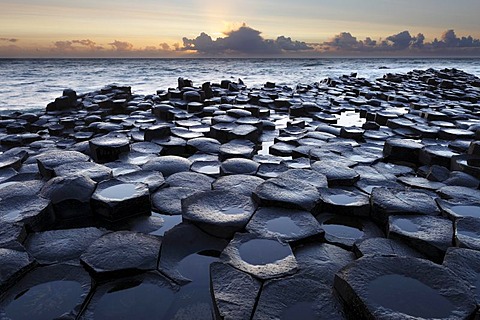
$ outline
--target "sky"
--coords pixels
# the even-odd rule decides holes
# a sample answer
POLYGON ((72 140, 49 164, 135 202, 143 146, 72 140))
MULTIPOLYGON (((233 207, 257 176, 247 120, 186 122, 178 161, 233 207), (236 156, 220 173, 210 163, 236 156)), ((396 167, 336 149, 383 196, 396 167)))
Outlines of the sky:
POLYGON ((420 56, 437 55, 480 56, 480 0, 297 0, 293 1, 263 0, 222 1, 204 0, 184 0, 180 1, 148 0, 125 1, 121 0, 81 0, 76 1, 54 0, 0 0, 0 57, 179 57, 188 56, 268 56, 307 57, 345 55, 360 56, 420 56))

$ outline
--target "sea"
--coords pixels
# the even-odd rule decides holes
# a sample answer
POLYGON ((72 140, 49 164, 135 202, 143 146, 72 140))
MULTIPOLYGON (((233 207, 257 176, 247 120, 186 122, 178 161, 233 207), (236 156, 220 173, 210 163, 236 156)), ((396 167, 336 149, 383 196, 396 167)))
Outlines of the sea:
POLYGON ((449 68, 456 68, 480 77, 480 59, 436 59, 360 58, 276 59, 226 59, 213 58, 209 59, 0 59, 0 115, 14 111, 27 112, 38 112, 44 110, 47 104, 62 94, 63 89, 70 88, 82 93, 98 90, 107 85, 114 84, 131 86, 133 93, 142 95, 153 94, 159 89, 176 88, 179 76, 192 80, 195 86, 199 86, 204 82, 218 83, 225 79, 235 81, 240 79, 249 87, 259 87, 268 81, 293 88, 298 84, 311 84, 329 77, 336 77, 357 72, 357 76, 372 80, 382 77, 385 73, 404 73, 416 69, 424 70, 430 68, 438 69, 449 68))

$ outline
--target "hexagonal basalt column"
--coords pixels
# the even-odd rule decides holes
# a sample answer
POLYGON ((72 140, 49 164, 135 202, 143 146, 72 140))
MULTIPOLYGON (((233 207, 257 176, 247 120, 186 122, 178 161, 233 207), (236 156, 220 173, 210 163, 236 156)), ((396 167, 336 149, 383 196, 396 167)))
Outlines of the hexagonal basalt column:
POLYGON ((161 244, 161 239, 157 237, 128 231, 120 231, 107 234, 95 240, 80 257, 82 263, 86 266, 88 270, 99 276, 122 275, 140 272, 157 269, 157 262, 161 244))
POLYGON ((95 138, 89 141, 90 150, 92 157, 96 162, 101 163, 109 162, 117 160, 120 154, 124 152, 128 152, 130 149, 129 140, 126 136, 117 134, 111 134, 95 138))
POLYGON ((99 183, 95 191, 92 196, 91 201, 92 209, 95 214, 109 221, 114 221, 133 216, 143 214, 150 214, 151 210, 150 193, 147 185, 143 183, 127 183, 114 179, 99 183))
POLYGON ((246 272, 256 277, 264 280, 281 277, 295 273, 297 269, 297 263, 289 245, 276 239, 259 238, 258 236, 250 234, 243 234, 237 233, 236 235, 222 253, 221 257, 223 260, 239 270, 246 272))
POLYGON ((219 191, 215 190, 211 191, 197 193, 187 198, 182 200, 182 210, 183 218, 193 223, 206 232, 216 236, 228 238, 233 236, 234 233, 243 229, 247 224, 256 209, 256 205, 250 197, 226 191, 219 191))
POLYGON ((394 257, 376 256, 360 258, 337 273, 335 277, 334 287, 345 302, 346 308, 355 319, 430 319, 434 318, 451 319, 467 319, 476 311, 476 301, 464 282, 459 280, 450 270, 426 260, 407 257, 394 257))

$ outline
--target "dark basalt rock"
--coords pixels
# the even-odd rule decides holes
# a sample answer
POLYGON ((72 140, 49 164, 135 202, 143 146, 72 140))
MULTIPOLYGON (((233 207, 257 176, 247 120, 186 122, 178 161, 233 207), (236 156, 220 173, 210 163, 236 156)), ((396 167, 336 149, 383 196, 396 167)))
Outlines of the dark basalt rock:
POLYGON ((0 316, 4 319, 22 319, 31 318, 34 314, 36 319, 74 319, 79 315, 82 305, 91 289, 92 285, 91 279, 87 272, 81 267, 58 264, 56 265, 38 268, 29 273, 16 283, 15 286, 5 292, 0 306, 0 316), (42 306, 40 309, 37 302, 42 300, 42 306))
POLYGON ((244 158, 251 159, 255 152, 255 145, 253 142, 246 140, 240 140, 236 139, 224 144, 220 146, 219 151, 220 160, 225 160, 231 158, 244 158))
POLYGON ((428 195, 424 193, 384 188, 374 188, 371 195, 372 219, 383 226, 387 224, 388 217, 392 215, 438 215, 440 212, 434 199, 428 195))
POLYGON ((320 196, 320 207, 322 211, 345 215, 352 215, 369 217, 370 211, 370 198, 359 191, 328 188, 319 188, 320 196))
POLYGON ((210 154, 218 154, 221 144, 218 140, 212 138, 200 137, 202 138, 197 138, 189 140, 187 143, 187 150, 189 150, 189 153, 194 154, 192 153, 200 152, 210 154))
POLYGON ((312 216, 310 212, 299 210, 270 207, 271 208, 265 207, 263 208, 259 208, 253 216, 246 227, 247 231, 265 238, 277 238, 282 241, 296 244, 302 242, 311 240, 320 239, 323 237, 323 231, 317 220, 312 216))
POLYGON ((221 171, 221 164, 218 160, 210 161, 199 160, 193 162, 190 168, 191 171, 197 173, 203 174, 212 177, 217 177, 220 175, 221 171))
POLYGON ((477 250, 480 250, 480 220, 476 217, 466 217, 455 220, 455 235, 454 242, 456 246, 466 248, 477 250))
POLYGON ((51 202, 52 201, 36 196, 28 196, 20 195, 2 199, 0 203, 0 220, 9 223, 23 223, 27 229, 27 230, 40 231, 48 227, 53 224, 55 220, 55 216, 51 202))
MULTIPOLYGON (((259 167, 258 168, 256 175, 264 179, 276 178, 278 177, 289 169, 287 165, 286 164, 282 162, 278 163, 274 163, 264 162, 266 163, 261 163, 259 167)), ((256 159, 255 160, 260 162, 260 160, 256 159)))
POLYGON ((262 289, 255 312, 252 319, 346 319, 339 300, 334 295, 330 286, 304 278, 300 274, 282 279, 275 279, 266 281, 262 287, 262 289))
POLYGON ((465 284, 459 281, 450 270, 423 259, 419 259, 403 257, 377 257, 366 257, 359 259, 336 274, 334 287, 345 302, 345 306, 349 314, 357 319, 404 319, 409 317, 463 319, 470 317, 474 312, 476 308, 475 300, 465 284))
MULTIPOLYGON (((35 260, 26 252, 21 245, 17 244, 11 244, 7 247, 2 246, 0 249, 0 257, 2 262, 0 265, 0 289, 2 293, 6 291, 7 288, 17 282, 19 278, 33 268, 36 264, 35 260)), ((1 316, 1 310, 0 313, 1 316)))
POLYGON ((160 124, 154 126, 148 127, 145 131, 144 136, 144 140, 148 142, 152 141, 152 140, 164 138, 168 137, 171 133, 171 126, 167 124, 160 124))
POLYGON ((226 240, 220 239, 209 235, 193 225, 189 224, 181 224, 166 232, 162 242, 159 264, 159 270, 177 283, 184 285, 192 280, 187 276, 182 274, 179 266, 184 259, 194 254, 213 255, 218 256, 227 244, 226 240))
POLYGON ((107 163, 104 165, 112 170, 112 174, 114 178, 120 175, 126 174, 128 173, 137 172, 141 170, 141 168, 137 165, 130 164, 124 163, 117 161, 113 162, 107 163))
POLYGON ((182 208, 181 201, 186 198, 202 190, 200 189, 184 187, 167 187, 159 190, 152 195, 152 206, 154 210, 164 214, 173 215, 182 215, 182 208))
POLYGON ((443 183, 439 182, 434 182, 424 178, 420 177, 407 177, 403 176, 405 177, 400 177, 399 176, 398 181, 409 187, 413 188, 431 190, 429 191, 434 191, 440 189, 445 186, 443 183))
POLYGON ((447 180, 442 181, 445 185, 452 186, 461 186, 470 188, 474 189, 478 189, 480 186, 480 180, 471 175, 468 174, 463 172, 458 171, 454 171, 450 173, 450 175, 447 180))
POLYGON ((139 233, 124 231, 113 232, 108 233, 94 241, 80 257, 82 264, 93 274, 97 277, 124 275, 151 270, 156 270, 161 243, 160 238, 139 233))
POLYGON ((325 233, 324 234, 325 242, 336 245, 351 251, 354 244, 367 238, 382 237, 384 236, 383 232, 373 223, 369 220, 351 216, 335 215, 327 213, 324 213, 317 216, 317 219, 325 233))
POLYGON ((259 238, 257 235, 237 233, 222 253, 221 259, 231 265, 235 268, 250 274, 263 280, 286 276, 295 273, 297 269, 297 263, 289 245, 276 239, 266 238, 259 238))
POLYGON ((199 191, 202 190, 211 190, 211 185, 216 180, 206 175, 194 172, 180 172, 174 174, 170 176, 165 180, 166 184, 170 187, 178 187, 196 189, 199 191))
POLYGON ((2 247, 6 244, 13 243, 11 242, 23 243, 27 236, 27 232, 24 225, 20 223, 12 223, 6 222, 0 219, 0 247, 2 247))
POLYGON ((335 273, 355 260, 355 255, 351 252, 334 245, 323 243, 313 243, 295 248, 294 252, 299 268, 298 274, 303 278, 318 282, 328 286, 331 288, 333 284, 335 273))
POLYGON ((228 191, 244 195, 250 197, 257 187, 265 181, 261 178, 255 176, 245 175, 231 175, 218 178, 212 185, 213 189, 216 190, 228 191))
POLYGON ((356 171, 343 164, 330 160, 321 160, 323 161, 318 161, 312 164, 312 169, 326 176, 327 178, 329 187, 340 186, 353 186, 354 183, 359 180, 360 176, 356 171))
POLYGON ((192 162, 187 159, 177 156, 163 156, 149 161, 144 165, 142 167, 143 170, 158 171, 162 173, 165 178, 175 173, 189 171, 192 162))
POLYGON ((240 174, 249 175, 255 175, 260 165, 258 162, 249 159, 239 158, 232 158, 224 161, 221 165, 220 171, 222 175, 240 174))
POLYGON ((446 250, 453 245, 452 241, 453 237, 453 222, 445 218, 430 216, 391 216, 389 219, 388 238, 395 239, 402 241, 411 247, 422 253, 433 261, 438 263, 442 262, 446 250))
POLYGON ((126 152, 130 151, 129 139, 125 135, 112 133, 107 135, 92 139, 89 142, 90 152, 95 162, 100 163, 104 163, 114 161, 118 159, 120 154, 126 152))
POLYGON ((403 243, 403 242, 392 239, 382 238, 370 238, 363 241, 355 243, 353 247, 353 251, 357 258, 370 255, 377 255, 390 256, 394 255, 401 256, 419 258, 425 258, 425 256, 419 252, 403 243))
POLYGON ((79 264, 79 257, 91 244, 106 232, 96 228, 85 228, 81 229, 55 230, 31 234, 25 243, 25 246, 29 253, 41 264, 67 263, 76 265, 79 264))
POLYGON ((70 176, 77 176, 81 175, 86 176, 93 180, 93 181, 98 182, 112 178, 112 169, 103 165, 98 164, 93 162, 71 162, 59 166, 54 169, 55 176, 61 176, 65 177, 70 176))
POLYGON ((154 192, 162 186, 165 182, 163 175, 160 172, 143 170, 141 171, 133 172, 125 174, 118 175, 116 179, 128 183, 142 183, 147 184, 149 189, 150 193, 154 192))
POLYGON ((149 161, 155 159, 157 159, 157 156, 152 154, 147 154, 135 152, 130 152, 126 153, 122 153, 117 160, 123 163, 136 165, 141 166, 145 164, 149 161))
POLYGON ((149 190, 147 185, 143 183, 126 183, 119 180, 113 179, 99 183, 91 198, 91 202, 92 210, 97 216, 110 221, 117 221, 129 217, 142 214, 150 214, 151 208, 150 195, 149 190))
POLYGON ((43 177, 48 179, 54 176, 54 170, 58 167, 67 163, 76 163, 85 162, 89 161, 89 157, 86 155, 79 152, 73 151, 57 151, 55 152, 46 152, 39 155, 35 157, 38 164, 39 171, 43 177))
POLYGON ((480 202, 480 190, 476 190, 471 188, 459 186, 447 186, 437 190, 438 195, 443 199, 452 200, 458 202, 472 202, 470 201, 480 202))
POLYGON ((42 189, 40 194, 43 198, 50 199, 52 203, 56 218, 57 219, 64 220, 80 218, 84 219, 92 215, 92 212, 90 206, 90 199, 96 187, 96 183, 91 179, 85 176, 79 175, 81 176, 61 177, 56 177, 49 180, 42 189))
POLYGON ((393 162, 401 164, 406 163, 418 164, 420 150, 425 146, 412 140, 404 139, 390 139, 385 141, 383 153, 385 158, 390 162, 393 162))
POLYGON ((480 300, 480 251, 460 248, 449 248, 446 253, 443 265, 448 268, 469 286, 475 297, 478 305, 480 300))
POLYGON ((137 142, 132 144, 131 145, 130 147, 132 152, 136 152, 140 153, 151 154, 159 155, 161 153, 162 149, 160 146, 154 143, 150 142, 137 142))
POLYGON ((303 169, 291 169, 284 172, 277 177, 288 180, 297 180, 305 182, 310 184, 318 188, 324 188, 328 187, 328 182, 326 176, 318 172, 313 170, 303 169))
POLYGON ((245 196, 230 192, 214 190, 214 191, 199 192, 182 200, 182 213, 183 219, 196 225, 201 229, 208 233, 218 237, 227 238, 231 238, 235 232, 243 230, 256 209, 256 205, 250 197, 245 196))
POLYGON ((262 206, 275 206, 294 209, 298 209, 310 211, 314 210, 320 198, 317 188, 306 182, 303 182, 299 180, 290 180, 279 178, 274 178, 266 181, 259 185, 253 193, 253 198, 262 206))
POLYGON ((215 304, 216 318, 223 319, 250 319, 253 313, 256 304, 256 300, 262 286, 261 282, 250 275, 234 268, 227 264, 217 262, 210 265, 210 273, 212 293, 215 304))

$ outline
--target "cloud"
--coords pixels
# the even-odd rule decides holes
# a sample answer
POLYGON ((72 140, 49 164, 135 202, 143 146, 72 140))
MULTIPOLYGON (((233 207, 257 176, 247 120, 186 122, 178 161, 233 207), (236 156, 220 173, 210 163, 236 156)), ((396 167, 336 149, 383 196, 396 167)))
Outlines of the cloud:
POLYGON ((359 44, 356 37, 352 36, 349 32, 343 32, 339 34, 334 36, 331 40, 324 43, 322 44, 325 46, 334 47, 332 48, 341 49, 354 49, 358 48, 359 44))
POLYGON ((0 38, 0 41, 2 41, 14 43, 19 41, 19 39, 13 38, 0 38))
POLYGON ((207 34, 203 32, 194 39, 183 38, 183 50, 194 51, 201 54, 213 55, 220 54, 226 54, 267 55, 276 55, 285 52, 312 50, 312 48, 304 42, 294 41, 290 37, 280 36, 276 39, 265 39, 261 36, 261 32, 243 24, 240 28, 225 33, 225 37, 214 40, 207 34))
POLYGON ((85 39, 83 40, 72 40, 58 41, 54 42, 54 46, 53 50, 56 51, 63 52, 86 51, 84 50, 97 51, 105 49, 102 46, 98 45, 93 41, 89 39, 85 39))
POLYGON ((72 43, 81 45, 89 48, 92 50, 100 50, 104 49, 103 46, 97 45, 96 42, 93 41, 89 39, 85 39, 83 40, 72 40, 72 43))
POLYGON ((336 35, 327 41, 314 45, 317 52, 324 53, 330 53, 352 55, 360 55, 364 54, 371 55, 437 55, 471 55, 475 56, 480 55, 480 39, 475 39, 471 36, 463 37, 458 37, 453 30, 447 30, 441 36, 440 40, 436 39, 427 43, 425 37, 421 32, 414 36, 406 30, 399 33, 386 37, 385 40, 372 40, 369 36, 363 40, 359 40, 348 32, 343 32, 336 35))
POLYGON ((392 44, 393 49, 397 49, 402 50, 408 48, 410 45, 412 40, 412 36, 410 35, 409 31, 403 31, 399 33, 388 37, 387 36, 386 40, 391 42, 392 44))
POLYGON ((116 40, 113 42, 108 44, 113 47, 114 50, 123 52, 126 51, 132 51, 133 49, 133 45, 130 43, 125 41, 121 41, 116 40))

